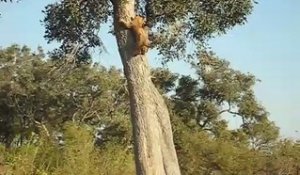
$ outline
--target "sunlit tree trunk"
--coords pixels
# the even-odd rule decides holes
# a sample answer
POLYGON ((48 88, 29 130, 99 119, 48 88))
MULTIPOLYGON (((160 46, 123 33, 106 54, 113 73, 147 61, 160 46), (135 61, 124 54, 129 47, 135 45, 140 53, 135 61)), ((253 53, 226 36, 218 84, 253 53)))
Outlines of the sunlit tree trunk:
POLYGON ((135 16, 134 6, 135 0, 129 0, 124 1, 118 0, 113 1, 114 11, 114 27, 120 54, 124 68, 124 72, 127 80, 130 98, 131 118, 133 127, 136 170, 138 175, 179 175, 180 173, 177 157, 173 141, 173 137, 168 110, 163 98, 155 87, 151 80, 150 71, 147 58, 145 55, 132 56, 135 48, 133 35, 128 31, 121 28, 118 23, 120 19, 128 19, 135 16))

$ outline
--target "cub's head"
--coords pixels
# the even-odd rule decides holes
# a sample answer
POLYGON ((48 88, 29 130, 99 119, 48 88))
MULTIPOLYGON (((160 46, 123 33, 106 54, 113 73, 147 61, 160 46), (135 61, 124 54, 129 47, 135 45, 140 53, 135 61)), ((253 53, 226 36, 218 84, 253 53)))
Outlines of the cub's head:
POLYGON ((145 24, 145 18, 141 16, 134 16, 136 17, 132 18, 132 23, 134 26, 141 27, 141 28, 145 26, 146 22, 145 24))

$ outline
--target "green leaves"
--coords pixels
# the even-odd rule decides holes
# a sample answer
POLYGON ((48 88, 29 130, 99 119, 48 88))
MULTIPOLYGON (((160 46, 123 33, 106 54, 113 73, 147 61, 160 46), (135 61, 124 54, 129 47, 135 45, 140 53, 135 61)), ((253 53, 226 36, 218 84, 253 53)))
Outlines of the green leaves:
MULTIPOLYGON (((152 48, 156 48, 166 61, 185 58, 188 54, 186 49, 188 44, 199 46, 205 45, 206 40, 218 34, 223 34, 236 25, 245 24, 247 16, 251 13, 254 2, 253 0, 213 0, 209 1, 201 0, 163 0, 157 1, 151 0, 147 1, 143 0, 136 1, 137 7, 137 13, 145 15, 147 19, 147 26, 150 27, 150 37, 152 41, 152 48)), ((47 6, 44 11, 45 15, 44 23, 46 28, 45 37, 49 42, 53 41, 57 41, 62 43, 60 50, 64 53, 70 53, 75 47, 79 46, 78 53, 82 52, 86 49, 101 46, 103 46, 98 34, 101 25, 107 22, 109 17, 113 16, 113 8, 108 0, 93 0, 89 1, 73 0, 64 0, 47 6)))
POLYGON ((90 65, 83 65, 79 67, 71 68, 72 72, 69 72, 70 66, 56 67, 63 62, 42 61, 43 54, 41 48, 37 52, 33 53, 25 46, 21 48, 17 44, 8 48, 0 50, 1 66, 0 73, 0 141, 8 146, 16 144, 18 145, 27 140, 31 132, 39 133, 40 131, 38 123, 46 123, 47 128, 59 128, 65 122, 70 120, 80 122, 96 125, 102 122, 108 124, 110 123, 109 117, 117 115, 127 115, 126 111, 128 109, 125 91, 123 86, 124 80, 121 75, 120 71, 114 68, 108 69, 100 66, 91 68, 90 65), (115 111, 122 112, 117 114, 115 111))
POLYGON ((56 51, 57 57, 60 57, 64 54, 72 54, 80 58, 88 57, 89 53, 89 48, 99 47, 103 47, 103 44, 101 40, 98 35, 99 30, 102 23, 106 23, 111 12, 111 8, 106 0, 99 1, 99 0, 80 1, 78 0, 64 0, 46 6, 44 11, 45 17, 43 21, 46 30, 44 37, 49 41, 47 42, 57 41, 62 43, 60 49, 56 51), (62 52, 59 54, 57 53, 62 52))
POLYGON ((208 1, 204 0, 186 0, 182 1, 172 0, 163 0, 161 1, 142 1, 146 6, 146 11, 147 17, 150 21, 150 27, 152 27, 154 44, 159 53, 162 54, 167 61, 182 58, 186 56, 186 48, 188 44, 199 46, 203 46, 208 39, 217 35, 226 33, 230 29, 237 25, 245 24, 248 15, 251 13, 254 2, 253 0, 212 0, 208 1), (175 26, 176 30, 173 30, 175 26))
MULTIPOLYGON (((178 85, 176 88, 175 93, 171 98, 173 105, 172 109, 184 122, 188 127, 199 127, 203 130, 208 130, 216 137, 222 137, 228 135, 227 121, 228 117, 239 117, 242 122, 240 126, 237 128, 236 132, 243 132, 251 142, 252 146, 258 148, 274 142, 278 136, 278 129, 273 123, 268 120, 268 112, 257 101, 253 92, 253 88, 257 80, 253 75, 240 72, 231 68, 229 62, 218 58, 213 52, 202 52, 194 56, 199 58, 199 64, 194 64, 193 68, 194 68, 197 74, 196 79, 189 76, 180 76, 178 79, 178 85)), ((235 138, 239 138, 240 134, 238 134, 235 138)))
MULTIPOLYGON (((56 67, 60 62, 46 61, 42 59, 44 54, 41 48, 34 52, 25 46, 14 45, 0 50, 0 163, 3 163, 6 171, 13 174, 21 174, 25 171, 38 174, 76 174, 79 170, 83 174, 134 174, 134 166, 132 150, 132 135, 129 117, 128 94, 124 85, 125 81, 121 71, 114 67, 106 68, 100 65, 82 65, 67 71, 69 64, 62 67, 56 67), (59 132, 62 136, 63 144, 59 145, 56 139, 50 138, 45 134, 46 129, 53 137, 59 132), (6 145, 10 151, 6 151, 2 144, 6 145)), ((198 55, 201 64, 193 67, 197 73, 196 77, 177 75, 165 69, 159 68, 152 70, 152 80, 159 89, 164 94, 172 115, 172 125, 174 133, 174 139, 181 168, 182 174, 199 174, 220 173, 228 175, 237 174, 257 174, 262 173, 277 174, 281 172, 296 174, 299 169, 300 145, 295 141, 278 139, 279 129, 274 122, 268 120, 269 114, 256 100, 253 90, 256 80, 254 76, 232 69, 227 61, 218 58, 212 53, 203 53, 198 55), (237 128, 228 128, 227 119, 234 116, 241 118, 243 124, 237 128)))
POLYGON ((249 92, 251 92, 256 80, 254 76, 250 74, 244 74, 239 71, 234 70, 229 67, 229 62, 219 59, 215 54, 211 53, 207 53, 203 52, 198 55, 199 59, 200 59, 198 68, 197 69, 197 73, 200 77, 204 84, 201 93, 202 98, 211 100, 214 99, 220 104, 226 101, 230 103, 239 102, 243 95, 249 92))
POLYGON ((156 68, 158 69, 153 69, 151 73, 152 75, 152 81, 156 86, 159 90, 161 90, 163 94, 165 94, 171 92, 175 87, 175 81, 177 80, 178 76, 177 74, 174 74, 167 70, 160 68, 156 68))

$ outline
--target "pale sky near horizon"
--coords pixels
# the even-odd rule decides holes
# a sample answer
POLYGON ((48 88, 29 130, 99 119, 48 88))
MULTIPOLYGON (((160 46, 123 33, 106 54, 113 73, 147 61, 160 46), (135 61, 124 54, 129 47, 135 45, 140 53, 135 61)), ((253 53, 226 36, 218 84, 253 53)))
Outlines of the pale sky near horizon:
MULTIPOLYGON (((232 67, 243 72, 250 72, 263 81, 255 85, 255 90, 258 101, 270 112, 270 120, 275 121, 276 125, 281 128, 281 136, 292 138, 300 138, 300 83, 299 79, 300 71, 300 47, 300 1, 290 0, 260 0, 259 4, 255 5, 253 13, 249 16, 248 21, 245 25, 236 27, 225 35, 211 40, 210 43, 213 50, 220 57, 229 60, 232 67)), ((27 45, 33 49, 40 45, 46 50, 51 50, 57 45, 48 43, 43 39, 44 29, 40 21, 43 17, 42 11, 44 6, 51 2, 55 2, 55 0, 23 0, 19 3, 8 4, 0 3, 0 10, 1 14, 0 23, 0 47, 6 47, 14 43, 27 45)), ((122 67, 116 47, 115 40, 112 36, 108 36, 104 31, 100 33, 108 51, 102 55, 97 55, 95 60, 106 66, 114 65, 118 67, 122 67)), ((193 73, 189 66, 182 62, 174 62, 169 64, 171 71, 183 74, 191 74, 193 73)), ((157 60, 155 54, 150 54, 149 59, 152 66, 159 66, 159 60, 157 60)))

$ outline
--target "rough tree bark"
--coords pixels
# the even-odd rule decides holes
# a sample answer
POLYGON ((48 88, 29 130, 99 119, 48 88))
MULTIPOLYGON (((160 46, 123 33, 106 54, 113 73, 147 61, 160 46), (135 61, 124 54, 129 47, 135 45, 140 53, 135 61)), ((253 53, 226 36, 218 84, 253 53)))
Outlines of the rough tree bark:
POLYGON ((136 173, 139 175, 180 175, 180 171, 173 141, 173 137, 168 109, 163 98, 155 87, 151 80, 150 70, 146 56, 144 55, 133 56, 135 45, 133 36, 129 31, 122 28, 119 23, 120 19, 130 20, 130 17, 135 17, 135 0, 128 0, 124 1, 120 0, 112 0, 114 11, 114 28, 118 45, 119 51, 122 61, 124 67, 124 71, 127 81, 130 98, 131 118, 133 127, 135 159, 136 165, 136 173))

